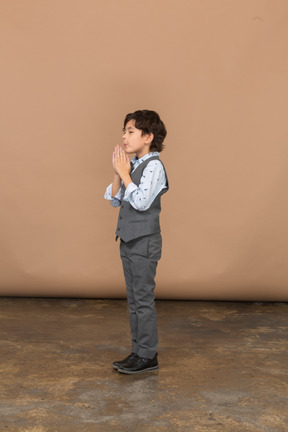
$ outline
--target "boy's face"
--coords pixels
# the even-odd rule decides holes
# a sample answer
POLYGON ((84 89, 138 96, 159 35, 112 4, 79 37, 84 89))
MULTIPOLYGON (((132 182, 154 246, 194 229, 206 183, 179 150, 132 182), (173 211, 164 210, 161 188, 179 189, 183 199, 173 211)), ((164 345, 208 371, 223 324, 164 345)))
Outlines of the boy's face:
POLYGON ((131 154, 135 153, 139 159, 145 155, 145 154, 149 153, 151 143, 153 139, 153 134, 149 134, 143 135, 141 130, 135 127, 135 120, 130 120, 126 125, 123 135, 123 141, 126 154, 131 154))

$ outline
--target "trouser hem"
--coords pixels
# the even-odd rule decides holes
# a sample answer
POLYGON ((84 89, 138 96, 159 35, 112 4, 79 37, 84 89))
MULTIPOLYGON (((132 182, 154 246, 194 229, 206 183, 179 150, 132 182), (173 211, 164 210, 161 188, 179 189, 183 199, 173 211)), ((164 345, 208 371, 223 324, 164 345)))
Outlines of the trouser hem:
POLYGON ((139 349, 137 353, 138 356, 142 358, 146 358, 153 359, 155 357, 156 353, 156 351, 151 351, 139 349))

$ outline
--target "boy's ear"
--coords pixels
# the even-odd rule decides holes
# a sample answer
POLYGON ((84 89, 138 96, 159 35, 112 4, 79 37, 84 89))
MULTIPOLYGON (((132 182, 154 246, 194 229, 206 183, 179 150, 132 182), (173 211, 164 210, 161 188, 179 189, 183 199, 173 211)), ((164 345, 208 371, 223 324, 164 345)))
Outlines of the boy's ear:
POLYGON ((152 133, 148 133, 150 134, 146 134, 146 143, 151 144, 154 138, 154 134, 152 133))

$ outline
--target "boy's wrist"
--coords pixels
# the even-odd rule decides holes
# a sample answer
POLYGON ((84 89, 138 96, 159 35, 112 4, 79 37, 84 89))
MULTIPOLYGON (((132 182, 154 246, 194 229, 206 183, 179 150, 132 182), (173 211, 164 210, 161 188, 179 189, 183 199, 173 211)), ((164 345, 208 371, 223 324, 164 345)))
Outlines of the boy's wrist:
POLYGON ((132 180, 129 174, 125 175, 122 178, 123 183, 126 189, 127 189, 128 185, 133 182, 132 181, 132 180))

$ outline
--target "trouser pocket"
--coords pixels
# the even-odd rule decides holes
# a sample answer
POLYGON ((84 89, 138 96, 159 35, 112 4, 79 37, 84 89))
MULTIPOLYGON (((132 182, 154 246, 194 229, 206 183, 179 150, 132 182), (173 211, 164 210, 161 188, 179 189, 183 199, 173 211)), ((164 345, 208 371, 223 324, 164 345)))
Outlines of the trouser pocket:
POLYGON ((148 243, 148 255, 150 260, 152 261, 156 261, 160 260, 162 251, 162 237, 160 233, 156 233, 158 234, 153 234, 149 236, 148 243))

